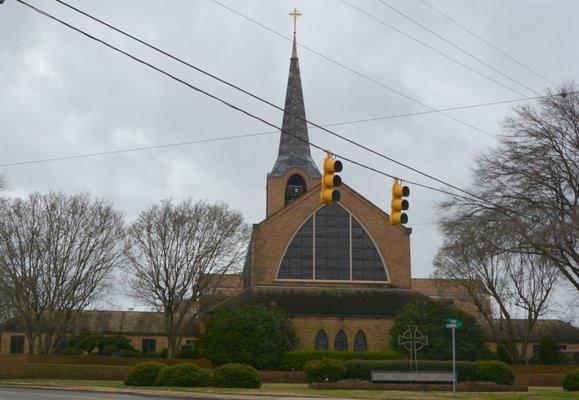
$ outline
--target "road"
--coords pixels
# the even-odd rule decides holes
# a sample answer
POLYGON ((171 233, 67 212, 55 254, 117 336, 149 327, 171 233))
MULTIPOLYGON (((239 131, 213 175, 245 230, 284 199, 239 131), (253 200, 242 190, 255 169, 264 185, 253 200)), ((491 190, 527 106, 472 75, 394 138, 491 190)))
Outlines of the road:
MULTIPOLYGON (((140 395, 89 392, 52 389, 43 389, 7 387, 0 387, 0 400, 56 400, 60 399, 65 400, 91 400, 95 399, 106 400, 140 400, 163 399, 173 398, 174 399, 217 400, 223 399, 232 400, 262 400, 266 399, 289 400, 305 400, 302 398, 283 397, 275 396, 268 397, 262 396, 228 395, 193 393, 188 394, 183 397, 175 394, 161 397, 157 397, 153 395, 148 395, 144 396, 140 395)), ((333 400, 331 399, 319 399, 311 398, 307 400, 333 400)))
POLYGON ((0 388, 0 400, 55 400, 59 399, 68 400, 89 400, 93 399, 110 400, 151 400, 152 397, 104 393, 76 392, 72 391, 23 388, 0 388))

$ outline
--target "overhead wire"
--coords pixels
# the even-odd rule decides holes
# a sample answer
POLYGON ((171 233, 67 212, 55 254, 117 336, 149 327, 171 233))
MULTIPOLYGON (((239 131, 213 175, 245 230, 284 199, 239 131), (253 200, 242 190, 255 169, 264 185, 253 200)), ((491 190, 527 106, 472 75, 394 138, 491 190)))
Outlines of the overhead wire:
MULTIPOLYGON (((128 37, 133 38, 141 43, 166 55, 194 69, 252 97, 305 122, 310 124, 347 142, 412 171, 437 182, 469 195, 469 193, 458 187, 402 162, 346 137, 308 120, 252 93, 242 88, 212 74, 196 66, 143 41, 117 28, 71 6, 69 7, 94 20, 103 24, 128 37)), ((130 54, 111 45, 101 39, 95 37, 43 11, 45 16, 48 16, 54 20, 64 24, 68 27, 119 52, 152 68, 196 90, 200 90, 180 79, 175 77, 163 70, 135 57, 130 54)), ((278 129, 281 129, 276 126, 271 124, 260 118, 260 121, 278 129)), ((66 4, 63 0, 55 0, 60 3, 66 4)), ((238 109, 244 113, 248 114, 245 110, 238 109)), ((20 0, 16 0, 22 3, 28 4, 20 0)), ((217 99, 214 95, 209 96, 217 99)), ((219 101, 224 102, 220 98, 219 101)), ((32 6, 29 7, 36 9, 32 6)))
MULTIPOLYGON (((22 0, 15 0, 38 13, 48 18, 60 23, 77 32, 115 51, 128 57, 133 60, 154 70, 188 87, 217 101, 230 108, 231 108, 282 132, 288 134, 298 140, 304 142, 317 149, 327 153, 327 150, 322 147, 300 137, 250 112, 196 86, 179 78, 174 75, 115 46, 58 18, 49 13, 34 6, 22 0)), ((400 177, 385 172, 357 161, 345 156, 333 153, 337 157, 350 163, 375 172, 390 178, 396 179, 400 177)), ((472 200, 472 198, 454 193, 411 180, 404 179, 404 181, 414 185, 446 194, 472 200)), ((443 181, 439 182, 452 188, 452 185, 448 184, 443 181)))
MULTIPOLYGON (((279 133, 278 129, 271 131, 259 132, 219 137, 172 143, 137 147, 76 155, 61 156, 57 157, 32 160, 18 161, 8 163, 0 164, 0 167, 7 167, 58 161, 122 153, 183 146, 203 143, 224 141, 259 136, 269 135, 279 133)), ((431 111, 420 112, 392 115, 370 118, 345 121, 323 124, 323 126, 339 126, 395 118, 433 113, 431 111)), ((526 101, 528 99, 514 99, 509 100, 450 108, 447 110, 454 110, 503 104, 522 101, 526 101)), ((534 99, 546 98, 550 96, 538 96, 531 98, 534 99)), ((578 91, 564 93, 566 95, 579 93, 578 91)), ((309 128, 317 128, 310 124, 309 128)))
POLYGON ((371 13, 346 0, 339 0, 343 3, 364 15, 382 24, 415 42, 448 59, 454 62, 498 85, 522 96, 528 97, 524 93, 505 84, 488 75, 453 57, 443 52, 423 41, 409 34, 371 13))
POLYGON ((526 85, 513 78, 494 67, 473 54, 447 39, 441 35, 419 22, 409 16, 405 13, 399 10, 388 3, 384 0, 377 0, 377 1, 395 12, 416 25, 420 27, 441 40, 468 56, 490 69, 513 82, 527 89, 532 92, 536 95, 538 95, 538 92, 526 85))
MULTIPOLYGON (((282 132, 288 134, 298 140, 304 142, 313 147, 324 152, 328 152, 324 148, 298 136, 246 110, 181 79, 164 70, 125 51, 62 20, 22 0, 15 0, 38 13, 48 18, 60 23, 89 38, 96 41, 113 50, 122 54, 139 63, 149 67, 154 70, 178 82, 231 108, 282 132)), ((378 169, 339 154, 333 153, 335 157, 387 177, 395 179, 402 179, 409 184, 467 200, 472 201, 476 200, 490 205, 506 214, 510 213, 518 215, 537 223, 533 218, 519 212, 493 202, 480 196, 450 184, 421 171, 414 170, 420 174, 467 195, 467 196, 459 194, 387 173, 378 169)))
MULTIPOLYGON (((278 129, 270 131, 260 132, 219 137, 172 143, 147 146, 136 147, 107 151, 64 156, 32 160, 18 161, 8 163, 0 164, 0 167, 7 167, 50 162, 90 157, 140 151, 183 146, 212 142, 225 141, 244 138, 268 135, 279 133, 278 129)), ((432 113, 432 111, 419 112, 393 115, 362 119, 353 120, 323 124, 323 126, 338 126, 395 118, 432 113)), ((447 110, 453 110, 509 103, 523 101, 528 99, 514 99, 509 100, 458 107, 454 107, 447 110)), ((531 99, 537 99, 549 97, 550 96, 538 96, 531 99)), ((579 93, 576 91, 565 93, 566 95, 579 93)), ((309 128, 317 128, 310 124, 309 128)))
POLYGON ((431 4, 424 0, 418 0, 428 7, 433 10, 437 13, 450 21, 471 35, 484 43, 496 51, 502 54, 508 58, 515 63, 524 68, 530 72, 534 74, 548 83, 554 86, 557 84, 554 82, 522 62, 516 59, 505 51, 499 48, 470 29, 463 24, 459 22, 454 18, 443 12, 431 4))
MULTIPOLYGON (((424 107, 472 129, 480 133, 490 137, 496 138, 496 136, 488 132, 469 123, 437 109, 378 80, 360 72, 355 69, 344 64, 312 48, 302 44, 296 41, 296 45, 352 73, 385 89, 424 107)), ((293 38, 287 36, 234 9, 216 0, 209 0, 219 6, 272 33, 293 43, 293 38)))

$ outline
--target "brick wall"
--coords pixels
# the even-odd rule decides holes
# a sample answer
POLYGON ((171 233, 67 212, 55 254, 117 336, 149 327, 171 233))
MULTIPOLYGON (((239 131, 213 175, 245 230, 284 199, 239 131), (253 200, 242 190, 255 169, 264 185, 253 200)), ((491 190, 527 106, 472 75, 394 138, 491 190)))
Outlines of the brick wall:
POLYGON ((320 183, 320 179, 312 179, 302 168, 294 167, 288 170, 284 176, 278 178, 269 176, 267 177, 266 194, 267 198, 266 203, 266 216, 268 217, 284 207, 285 205, 285 189, 289 178, 294 174, 298 174, 303 177, 306 183, 306 189, 308 190, 320 183))
MULTIPOLYGON (((164 348, 168 348, 168 342, 166 337, 161 335, 150 335, 128 334, 127 335, 119 334, 124 336, 130 340, 132 345, 138 350, 142 350, 142 343, 143 339, 154 339, 156 342, 156 351, 159 351, 164 348)), ((24 335, 24 332, 3 332, 0 336, 0 354, 10 354, 10 343, 12 335, 24 335)), ((27 339, 25 339, 25 354, 29 354, 29 343, 27 339)), ((182 344, 186 344, 186 340, 195 339, 193 336, 187 336, 183 338, 182 344)))
POLYGON ((347 337, 349 350, 353 350, 355 336, 358 331, 362 330, 366 337, 368 347, 368 351, 382 351, 388 349, 389 333, 393 324, 393 320, 389 318, 327 317, 292 317, 291 321, 295 328, 299 339, 299 348, 314 349, 315 338, 318 331, 323 328, 328 337, 328 346, 331 351, 334 347, 334 343, 337 332, 342 329, 345 332, 347 337))
MULTIPOLYGON (((287 284, 276 280, 277 270, 286 249, 294 235, 308 217, 320 207, 319 192, 320 188, 319 184, 312 188, 297 201, 279 210, 257 226, 253 236, 251 264, 251 284, 258 285, 287 284)), ((342 197, 340 204, 355 216, 373 239, 385 262, 391 284, 399 287, 410 288, 411 284, 410 249, 410 237, 403 228, 390 225, 388 215, 346 185, 342 185, 341 190, 342 197)), ((273 190, 273 185, 278 183, 271 182, 268 191, 273 190)), ((351 286, 356 286, 357 282, 346 282, 351 286)), ((275 199, 267 200, 276 204, 275 199)))

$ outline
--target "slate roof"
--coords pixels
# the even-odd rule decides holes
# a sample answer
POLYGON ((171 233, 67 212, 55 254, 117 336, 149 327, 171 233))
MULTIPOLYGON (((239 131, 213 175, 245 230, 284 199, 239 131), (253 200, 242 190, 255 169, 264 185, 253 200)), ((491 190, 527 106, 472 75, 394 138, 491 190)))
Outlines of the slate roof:
POLYGON ((209 313, 213 312, 219 309, 233 307, 240 305, 251 304, 262 305, 269 308, 278 308, 284 310, 289 316, 322 316, 345 317, 392 317, 406 304, 417 298, 427 299, 427 297, 409 289, 384 287, 378 288, 365 287, 357 288, 346 287, 288 286, 253 286, 215 306, 209 313))
POLYGON ((311 178, 321 178, 321 174, 311 156, 309 143, 305 142, 294 137, 295 136, 309 142, 309 137, 307 127, 305 120, 306 116, 300 75, 299 62, 297 55, 295 36, 294 35, 293 49, 290 64, 283 119, 278 156, 270 175, 276 177, 282 177, 291 167, 299 167, 305 170, 309 174, 311 178))
MULTIPOLYGON (((106 334, 160 335, 164 335, 163 320, 163 315, 155 312, 121 311, 95 310, 83 310, 78 317, 72 318, 68 333, 87 332, 94 332, 106 334)), ((11 320, 3 325, 0 330, 6 331, 19 332, 25 331, 22 324, 19 320, 11 320)), ((198 327, 196 323, 190 326, 186 331, 186 335, 193 336, 198 333, 198 327)))
MULTIPOLYGON (((536 325, 531 333, 530 342, 538 343, 541 339, 541 338, 546 336, 550 337, 559 343, 579 343, 579 328, 578 328, 567 322, 561 320, 549 319, 539 319, 536 325)), ((517 320, 514 320, 516 332, 515 331, 516 341, 523 341, 524 337, 524 327, 527 322, 521 318, 517 320)), ((488 339, 492 337, 490 330, 486 324, 482 324, 488 339)))

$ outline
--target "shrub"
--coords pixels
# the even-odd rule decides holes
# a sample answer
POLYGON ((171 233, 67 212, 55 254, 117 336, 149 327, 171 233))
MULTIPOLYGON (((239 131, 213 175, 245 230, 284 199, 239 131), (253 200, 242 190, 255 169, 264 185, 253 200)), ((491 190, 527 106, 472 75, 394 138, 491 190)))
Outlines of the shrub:
POLYGON ((279 367, 282 354, 293 349, 297 343, 297 337, 294 329, 286 315, 277 311, 271 311, 261 306, 252 305, 222 310, 216 313, 212 319, 208 322, 206 332, 200 337, 205 357, 209 359, 215 364, 220 365, 228 363, 239 363, 248 364, 261 369, 275 369, 279 367))
POLYGON ((539 341, 536 357, 536 361, 540 364, 559 364, 562 358, 560 353, 559 346, 551 337, 546 336, 541 338, 540 343, 539 341))
POLYGON ((579 391, 579 368, 578 368, 569 372, 565 377, 563 383, 563 387, 565 390, 572 391, 579 391))
POLYGON ((76 336, 72 337, 68 345, 60 351, 60 354, 73 355, 87 354, 90 355, 95 351, 98 355, 113 356, 124 356, 127 354, 131 354, 137 351, 132 345, 130 340, 123 336, 118 335, 112 336, 107 336, 102 334, 92 333, 81 333, 76 336))
MULTIPOLYGON (((351 360, 346 362, 347 378, 352 379, 365 380, 370 381, 371 377, 371 371, 410 371, 410 365, 409 360, 386 360, 382 361, 372 360, 351 360)), ((474 363, 466 361, 456 361, 457 379, 459 382, 474 381, 476 377, 474 363)), ((448 361, 440 361, 418 360, 418 371, 452 371, 452 362, 448 361)))
POLYGON ((353 359, 368 360, 391 360, 405 358, 399 353, 394 351, 374 352, 359 352, 337 351, 305 350, 297 350, 282 354, 281 369, 291 371, 298 370, 300 371, 304 369, 305 364, 309 361, 323 359, 335 359, 345 361, 353 359))
POLYGON ((66 347, 58 352, 60 353, 58 354, 65 355, 69 355, 73 356, 82 355, 82 350, 76 347, 66 347))
POLYGON ((453 306, 437 301, 416 300, 405 305, 394 319, 394 324, 390 334, 390 348, 408 354, 398 343, 398 336, 402 334, 412 325, 418 325, 421 332, 429 338, 429 344, 422 349, 420 353, 421 357, 428 360, 450 360, 452 356, 451 330, 444 327, 443 320, 448 317, 457 318, 463 320, 463 326, 456 334, 456 353, 459 360, 467 360, 471 361, 491 358, 491 353, 486 346, 484 333, 474 317, 467 313, 460 310, 453 306))
POLYGON ((509 353, 509 348, 511 348, 511 352, 515 352, 516 354, 516 349, 513 349, 513 343, 508 341, 503 340, 499 340, 497 343, 496 356, 497 359, 508 364, 512 364, 512 358, 509 353))
POLYGON ((167 365, 156 362, 146 362, 140 363, 135 365, 127 375, 124 380, 124 384, 128 386, 152 386, 154 385, 159 374, 167 365))
POLYGON ((333 359, 321 359, 319 360, 313 360, 306 363, 304 367, 304 374, 308 383, 317 382, 335 382, 346 378, 347 374, 346 366, 344 361, 333 359))
POLYGON ((155 384, 157 386, 195 387, 204 386, 209 386, 210 379, 208 373, 196 365, 189 363, 181 363, 165 368, 158 374, 155 384))
POLYGON ((257 388, 261 387, 261 377, 258 371, 254 368, 248 365, 235 363, 231 363, 215 368, 213 375, 213 385, 217 387, 236 388, 257 388))
POLYGON ((178 354, 177 353, 177 358, 184 359, 193 359, 197 358, 198 354, 198 351, 196 347, 192 346, 189 346, 182 348, 178 354))
POLYGON ((476 380, 482 382, 494 382, 492 383, 511 385, 514 383, 515 377, 514 369, 505 363, 500 361, 477 361, 473 364, 475 365, 476 380))

